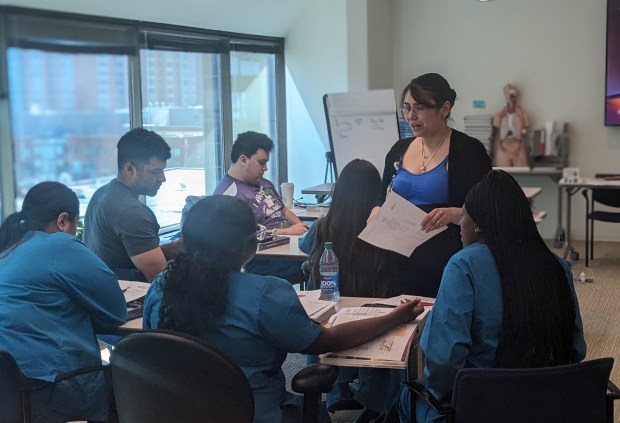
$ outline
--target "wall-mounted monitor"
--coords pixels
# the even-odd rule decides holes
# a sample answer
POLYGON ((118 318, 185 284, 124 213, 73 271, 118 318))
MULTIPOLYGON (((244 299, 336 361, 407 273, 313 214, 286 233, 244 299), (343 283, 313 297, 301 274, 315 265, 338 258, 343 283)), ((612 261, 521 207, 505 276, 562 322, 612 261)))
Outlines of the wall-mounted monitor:
POLYGON ((607 10, 606 73, 605 102, 605 126, 620 126, 620 0, 607 0, 607 10))

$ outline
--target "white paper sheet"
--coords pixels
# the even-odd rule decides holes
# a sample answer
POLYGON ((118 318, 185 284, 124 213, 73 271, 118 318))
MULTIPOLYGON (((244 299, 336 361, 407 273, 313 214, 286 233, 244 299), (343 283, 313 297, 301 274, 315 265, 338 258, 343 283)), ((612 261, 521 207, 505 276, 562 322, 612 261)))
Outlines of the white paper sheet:
POLYGON ((422 210, 394 192, 390 192, 380 211, 361 233, 358 237, 364 241, 383 249, 394 251, 407 257, 411 256, 412 252, 420 245, 447 228, 446 226, 428 233, 421 230, 421 222, 427 214, 422 210))
POLYGON ((141 298, 145 296, 150 286, 150 283, 135 281, 119 280, 119 284, 122 290, 125 297, 126 302, 128 303, 137 299, 141 298))
POLYGON ((298 297, 304 309, 310 318, 318 322, 320 322, 330 316, 326 315, 334 310, 336 303, 332 301, 319 300, 320 293, 320 289, 307 291, 298 291, 298 297))

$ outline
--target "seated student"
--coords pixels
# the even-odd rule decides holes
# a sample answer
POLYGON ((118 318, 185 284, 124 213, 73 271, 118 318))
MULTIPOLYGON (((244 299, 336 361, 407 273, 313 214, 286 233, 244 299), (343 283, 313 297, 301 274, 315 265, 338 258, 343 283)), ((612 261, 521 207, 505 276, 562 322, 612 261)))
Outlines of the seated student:
MULTIPOLYGON (((389 297, 407 293, 415 293, 414 277, 411 273, 407 258, 396 253, 384 250, 369 244, 357 237, 366 225, 366 220, 371 210, 381 202, 382 190, 381 178, 377 169, 369 161, 357 159, 348 163, 342 170, 334 187, 331 204, 327 215, 313 224, 301 242, 300 249, 309 255, 311 278, 311 285, 318 289, 319 273, 319 261, 325 241, 331 241, 340 265, 340 293, 344 296, 377 297, 389 297)), ((385 413, 398 397, 406 375, 405 371, 382 369, 372 369, 341 367, 338 380, 333 389, 327 396, 327 405, 329 410, 337 410, 340 399, 352 396, 348 384, 354 379, 358 378, 358 390, 354 398, 368 409, 381 414, 385 413)))
POLYGON ((144 313, 144 327, 176 330, 200 337, 224 352, 241 367, 253 390, 255 403, 255 422, 273 423, 286 421, 299 422, 297 396, 285 392, 285 379, 281 366, 288 352, 318 354, 346 348, 363 343, 385 332, 396 325, 413 320, 424 310, 417 300, 403 304, 386 316, 324 328, 310 320, 300 303, 294 288, 283 279, 240 272, 243 264, 252 258, 256 251, 256 220, 250 207, 240 199, 227 196, 211 196, 198 201, 189 212, 182 230, 187 253, 179 255, 153 283, 146 295, 144 313))
MULTIPOLYGON (((490 171, 469 192, 464 203, 460 224, 464 249, 453 256, 445 268, 438 296, 423 331, 420 345, 425 354, 424 383, 436 399, 448 402, 456 372, 465 367, 531 368, 567 364, 581 361, 585 357, 586 349, 578 303, 573 284, 573 276, 566 262, 552 253, 539 234, 526 197, 517 182, 508 174, 502 171, 490 171)), ((444 422, 421 398, 414 402, 416 422, 444 422)), ((402 422, 411 421, 411 392, 405 387, 398 407, 402 422)))
MULTIPOLYGON (((243 200, 250 206, 256 217, 257 222, 263 225, 275 235, 301 235, 307 232, 308 228, 292 211, 285 206, 273 183, 263 177, 268 168, 269 155, 274 146, 273 142, 267 135, 255 132, 250 131, 239 134, 233 145, 231 153, 231 165, 227 173, 214 190, 214 195, 227 195, 234 196, 243 200)), ((245 271, 254 274, 278 276, 289 280, 294 283, 301 282, 301 269, 299 263, 294 261, 278 260, 254 260, 246 264, 245 271)), ((190 196, 186 201, 184 212, 203 197, 190 196)))
POLYGON ((79 215, 79 200, 73 191, 58 182, 43 182, 30 189, 24 199, 22 211, 10 215, 0 227, 0 330, 0 346, 14 357, 23 373, 37 389, 31 391, 32 422, 64 422, 70 420, 84 420, 103 421, 108 418, 108 399, 111 392, 102 372, 93 372, 67 379, 57 384, 52 383, 58 375, 78 369, 101 364, 100 350, 95 335, 95 330, 122 325, 126 319, 126 303, 115 275, 102 261, 75 237, 79 215))
POLYGON ((166 266, 166 261, 176 256, 183 248, 182 239, 160 246, 159 231, 160 227, 154 214, 149 207, 139 200, 140 195, 155 196, 160 187, 166 180, 164 173, 167 161, 171 156, 170 147, 160 135, 142 128, 136 128, 123 135, 117 144, 118 154, 118 173, 116 178, 96 191, 90 201, 86 211, 84 226, 84 243, 94 252, 123 279, 152 281, 166 266))

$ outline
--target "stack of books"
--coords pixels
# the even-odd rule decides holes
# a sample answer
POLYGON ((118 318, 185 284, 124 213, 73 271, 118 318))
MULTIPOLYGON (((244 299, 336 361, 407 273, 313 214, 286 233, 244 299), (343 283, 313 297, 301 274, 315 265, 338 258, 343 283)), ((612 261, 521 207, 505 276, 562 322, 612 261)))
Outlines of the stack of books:
POLYGON ((492 115, 466 115, 464 118, 464 132, 468 135, 479 140, 485 147, 488 154, 491 155, 492 149, 492 133, 493 135, 492 119, 492 115))
POLYGON ((258 242, 258 250, 261 251, 267 249, 276 247, 281 245, 290 244, 290 237, 286 236, 274 236, 258 242))

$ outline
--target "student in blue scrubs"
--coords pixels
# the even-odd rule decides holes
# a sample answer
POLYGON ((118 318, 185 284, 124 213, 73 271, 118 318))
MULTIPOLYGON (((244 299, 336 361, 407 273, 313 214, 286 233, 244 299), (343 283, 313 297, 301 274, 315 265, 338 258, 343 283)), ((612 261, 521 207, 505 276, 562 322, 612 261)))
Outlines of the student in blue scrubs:
POLYGON ((30 379, 29 384, 38 388, 30 391, 33 422, 64 422, 70 420, 106 421, 108 417, 108 400, 111 392, 102 372, 94 372, 53 383, 57 376, 74 370, 102 364, 95 330, 122 325, 126 319, 126 303, 115 275, 100 259, 75 237, 79 215, 79 202, 75 193, 64 185, 56 182, 42 182, 31 189, 25 197, 22 210, 9 216, 0 227, 0 349, 7 351, 15 358, 23 375, 30 379))
MULTIPOLYGON (((572 273, 566 262, 551 252, 539 234, 526 197, 517 182, 504 171, 490 171, 469 192, 465 200, 460 221, 463 249, 452 257, 445 268, 438 295, 423 331, 420 344, 425 356, 424 378, 420 381, 426 385, 435 398, 448 403, 456 372, 460 369, 471 367, 530 368, 567 364, 581 361, 585 357, 586 347, 577 298, 574 290, 572 273)), ((417 399, 413 405, 417 422, 444 422, 423 399, 417 399)), ((398 407, 402 423, 411 421, 411 394, 405 387, 398 407)))
POLYGON ((160 328, 176 330, 200 337, 221 350, 240 366, 249 381, 254 393, 255 407, 254 421, 268 423, 300 421, 298 397, 285 392, 285 379, 281 366, 288 352, 318 354, 351 347, 368 341, 401 323, 411 321, 423 311, 417 300, 403 304, 386 316, 358 321, 329 328, 323 328, 309 319, 300 303, 293 287, 285 280, 275 277, 241 273, 241 268, 256 252, 256 220, 250 207, 243 200, 228 196, 211 196, 200 200, 190 209, 182 230, 186 252, 170 263, 167 269, 155 279, 146 296, 144 311, 144 328, 160 328))

